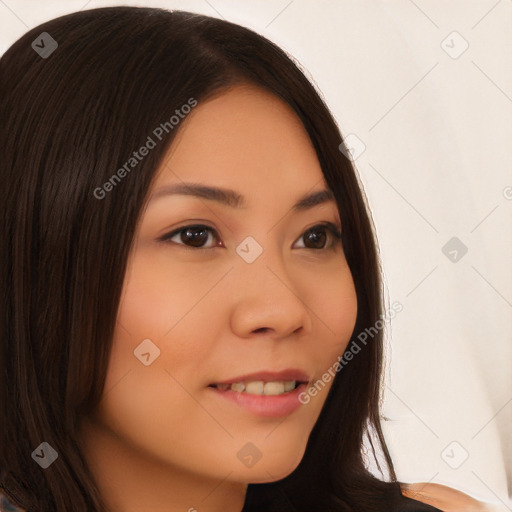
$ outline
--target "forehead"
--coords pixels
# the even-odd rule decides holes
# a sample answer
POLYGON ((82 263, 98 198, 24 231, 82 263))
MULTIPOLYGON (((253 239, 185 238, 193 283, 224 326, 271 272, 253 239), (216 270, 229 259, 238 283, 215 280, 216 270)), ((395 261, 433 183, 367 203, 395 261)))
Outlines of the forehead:
POLYGON ((323 179, 320 165, 315 151, 307 132, 296 114, 284 101, 267 91, 252 85, 239 85, 209 100, 198 104, 182 123, 159 175, 157 184, 175 182, 184 179, 198 181, 207 179, 221 186, 234 186, 238 183, 252 186, 264 182, 271 186, 287 186, 303 192, 305 185, 311 187, 323 179))

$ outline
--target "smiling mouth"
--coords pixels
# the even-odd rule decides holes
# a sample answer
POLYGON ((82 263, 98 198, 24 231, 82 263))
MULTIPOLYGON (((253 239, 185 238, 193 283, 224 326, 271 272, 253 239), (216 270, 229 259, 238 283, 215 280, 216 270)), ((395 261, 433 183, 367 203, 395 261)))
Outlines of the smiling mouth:
POLYGON ((291 380, 287 381, 271 381, 265 382, 261 380, 254 380, 256 381, 241 382, 212 384, 207 386, 222 391, 234 391, 246 394, 271 396, 287 394, 293 391, 302 384, 306 384, 308 382, 291 380))

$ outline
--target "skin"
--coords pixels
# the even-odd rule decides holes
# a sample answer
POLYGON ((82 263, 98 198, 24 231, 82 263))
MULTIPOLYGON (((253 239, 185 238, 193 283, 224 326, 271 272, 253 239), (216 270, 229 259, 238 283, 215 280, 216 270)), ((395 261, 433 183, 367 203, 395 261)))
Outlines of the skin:
POLYGON ((415 483, 411 484, 402 484, 402 494, 410 498, 418 500, 440 509, 445 512, 505 512, 505 507, 502 507, 479 501, 468 495, 458 490, 443 485, 431 483, 415 483))
POLYGON ((248 484, 276 481, 292 473, 303 457, 308 437, 322 410, 332 379, 318 394, 287 417, 261 417, 216 395, 207 385, 260 370, 304 369, 316 382, 347 347, 357 316, 356 292, 341 243, 323 227, 314 231, 327 239, 313 244, 305 235, 307 229, 330 222, 342 228, 335 201, 300 212, 291 212, 292 205, 306 194, 327 188, 314 148, 301 122, 290 108, 278 98, 251 85, 243 85, 198 105, 181 123, 179 135, 157 175, 150 194, 169 184, 192 182, 233 189, 246 198, 247 206, 243 211, 210 200, 184 195, 168 195, 153 199, 143 211, 128 262, 103 398, 94 414, 82 423, 82 449, 110 510, 118 512, 149 510, 156 512, 241 512, 248 484), (183 231, 164 243, 157 239, 177 229, 199 223, 213 229, 204 236, 203 250, 193 247, 183 231), (263 253, 251 264, 243 260, 234 249, 249 235, 263 247, 263 253), (133 353, 144 339, 151 339, 161 354, 147 367, 133 353), (261 454, 261 459, 250 468, 241 462, 236 453, 250 441, 261 454))

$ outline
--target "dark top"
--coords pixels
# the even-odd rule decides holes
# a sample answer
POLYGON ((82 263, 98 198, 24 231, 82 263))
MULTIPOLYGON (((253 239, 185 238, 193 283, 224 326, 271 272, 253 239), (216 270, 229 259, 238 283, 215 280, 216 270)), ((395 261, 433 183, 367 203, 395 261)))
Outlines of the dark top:
MULTIPOLYGON (((441 510, 432 506, 413 499, 402 496, 402 503, 392 511, 382 511, 385 512, 442 512, 441 510)), ((15 504, 0 490, 0 512, 26 512, 25 510, 15 504)), ((274 501, 272 507, 270 507, 266 510, 261 512, 279 512, 279 509, 284 510, 289 509, 290 503, 283 495, 279 502, 274 501)))
MULTIPOLYGON (((257 504, 257 512, 280 512, 296 510, 288 499, 284 493, 279 493, 267 501, 265 498, 258 497, 258 500, 248 495, 242 512, 246 512, 249 506, 256 508, 257 504)), ((396 505, 391 507, 386 506, 382 508, 382 512, 443 512, 442 510, 422 502, 405 496, 399 493, 396 505)), ((311 508, 310 512, 330 512, 322 504, 318 509, 314 510, 311 508)))
POLYGON ((403 496, 403 503, 399 509, 397 509, 397 512, 442 512, 440 509, 414 499, 403 496))

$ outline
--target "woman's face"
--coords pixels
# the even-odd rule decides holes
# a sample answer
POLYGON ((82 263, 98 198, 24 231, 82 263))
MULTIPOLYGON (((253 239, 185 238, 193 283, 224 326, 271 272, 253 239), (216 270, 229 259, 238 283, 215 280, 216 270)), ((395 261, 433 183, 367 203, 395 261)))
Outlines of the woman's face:
POLYGON ((305 196, 328 189, 308 134, 292 110, 277 98, 252 86, 239 86, 221 96, 198 105, 183 121, 177 138, 150 191, 151 198, 141 218, 128 263, 104 395, 95 417, 97 427, 117 442, 117 454, 128 453, 176 471, 249 483, 276 481, 291 473, 301 461, 310 433, 323 406, 332 380, 303 406, 294 391, 291 395, 255 396, 256 392, 283 393, 283 381, 305 380, 315 384, 344 351, 354 327, 357 309, 353 280, 339 239, 324 227, 311 228, 329 223, 341 230, 339 214, 334 200, 293 208, 305 196), (184 193, 169 193, 171 187, 192 184, 232 191, 243 198, 243 206, 219 199, 232 196, 210 193, 208 198, 184 193), (248 387, 242 395, 210 386, 241 381, 248 387), (288 371, 292 374, 248 377, 244 375, 288 371))

